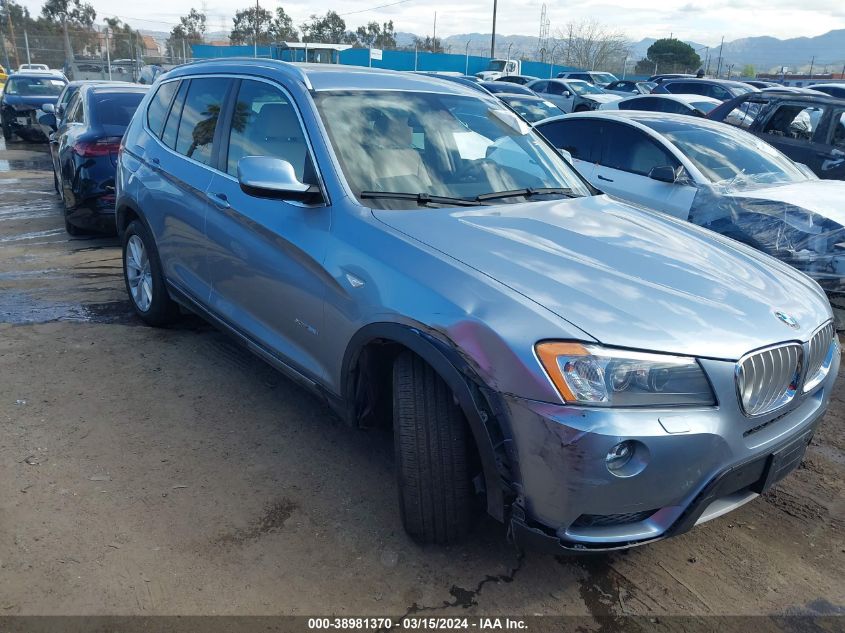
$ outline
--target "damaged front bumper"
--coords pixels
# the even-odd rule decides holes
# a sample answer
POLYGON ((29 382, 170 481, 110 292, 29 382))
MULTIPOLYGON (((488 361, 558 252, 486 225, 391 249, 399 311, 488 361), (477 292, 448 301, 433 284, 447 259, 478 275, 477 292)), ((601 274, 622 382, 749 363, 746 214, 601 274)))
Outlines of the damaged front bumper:
MULTIPOLYGON (((563 551, 588 551, 622 549, 677 535, 750 501, 797 467, 827 405, 840 362, 837 356, 825 381, 785 409, 761 418, 748 418, 742 413, 735 397, 722 399, 718 406, 692 409, 602 409, 549 404, 509 397, 507 401, 514 436, 513 459, 517 462, 521 480, 511 514, 513 539, 520 545, 563 551), (616 445, 625 440, 638 447, 639 468, 616 475, 607 467, 606 457, 616 445)), ((733 393, 733 362, 702 360, 717 394, 733 393)))

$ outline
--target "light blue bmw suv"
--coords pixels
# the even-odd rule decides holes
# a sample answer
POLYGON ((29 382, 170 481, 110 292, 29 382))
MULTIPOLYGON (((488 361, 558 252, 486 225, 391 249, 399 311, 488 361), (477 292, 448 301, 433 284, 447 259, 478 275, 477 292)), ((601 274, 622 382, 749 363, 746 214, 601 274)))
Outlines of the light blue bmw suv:
POLYGON ((797 466, 828 404, 841 357, 829 303, 816 283, 790 267, 722 236, 611 199, 589 186, 550 145, 496 98, 433 77, 361 68, 290 64, 266 60, 215 60, 178 67, 159 78, 124 136, 118 167, 116 219, 122 239, 126 287, 138 315, 151 326, 165 325, 178 315, 178 304, 213 322, 298 383, 321 394, 349 425, 393 428, 401 519, 408 533, 421 542, 449 543, 466 537, 481 509, 509 525, 516 541, 572 550, 624 548, 677 534, 753 499, 797 466))

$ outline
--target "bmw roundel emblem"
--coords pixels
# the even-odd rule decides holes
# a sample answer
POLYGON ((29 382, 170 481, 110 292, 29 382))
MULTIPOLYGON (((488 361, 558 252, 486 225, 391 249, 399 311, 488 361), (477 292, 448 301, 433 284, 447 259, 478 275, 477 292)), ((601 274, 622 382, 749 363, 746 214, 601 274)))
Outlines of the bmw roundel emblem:
POLYGON ((786 325, 793 329, 799 329, 799 324, 797 320, 791 315, 782 311, 775 311, 774 314, 776 318, 786 325))

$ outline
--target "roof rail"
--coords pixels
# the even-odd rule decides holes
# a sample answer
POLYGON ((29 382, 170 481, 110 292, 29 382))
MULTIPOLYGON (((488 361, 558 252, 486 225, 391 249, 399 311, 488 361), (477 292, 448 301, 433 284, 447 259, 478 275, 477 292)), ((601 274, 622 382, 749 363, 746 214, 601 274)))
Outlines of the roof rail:
POLYGON ((190 64, 229 62, 242 62, 246 61, 253 62, 262 62, 269 63, 275 68, 282 71, 292 79, 300 81, 310 91, 313 87, 306 72, 292 63, 270 58, 260 58, 239 56, 237 57, 223 57, 194 60, 190 64))

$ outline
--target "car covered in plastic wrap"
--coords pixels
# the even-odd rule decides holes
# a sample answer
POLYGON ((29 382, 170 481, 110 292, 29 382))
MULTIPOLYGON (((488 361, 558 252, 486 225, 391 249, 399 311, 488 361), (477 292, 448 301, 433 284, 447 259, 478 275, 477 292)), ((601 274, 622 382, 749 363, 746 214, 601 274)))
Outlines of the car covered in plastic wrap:
POLYGON ((806 167, 796 163, 769 144, 748 132, 715 122, 680 115, 631 111, 602 112, 562 116, 538 123, 537 129, 557 147, 571 154, 573 165, 591 184, 610 195, 687 220, 757 248, 797 268, 817 281, 837 305, 845 300, 845 182, 820 180, 806 167))

